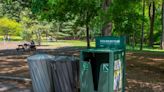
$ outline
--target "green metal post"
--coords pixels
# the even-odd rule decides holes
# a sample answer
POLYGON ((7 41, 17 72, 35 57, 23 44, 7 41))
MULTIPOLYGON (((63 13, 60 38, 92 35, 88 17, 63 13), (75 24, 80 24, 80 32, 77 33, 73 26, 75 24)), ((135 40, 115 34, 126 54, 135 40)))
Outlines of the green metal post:
POLYGON ((124 78, 125 78, 124 75, 125 75, 124 72, 125 67, 124 66, 124 52, 122 52, 119 54, 119 58, 121 62, 122 74, 122 92, 125 92, 124 87, 125 87, 124 78))
POLYGON ((122 84, 123 88, 122 92, 125 92, 126 80, 126 63, 125 58, 126 54, 125 50, 122 52, 123 56, 122 54, 123 62, 123 86, 122 84))
POLYGON ((114 83, 114 53, 113 50, 110 54, 109 63, 109 92, 114 92, 114 88, 113 90, 114 86, 113 87, 114 83))

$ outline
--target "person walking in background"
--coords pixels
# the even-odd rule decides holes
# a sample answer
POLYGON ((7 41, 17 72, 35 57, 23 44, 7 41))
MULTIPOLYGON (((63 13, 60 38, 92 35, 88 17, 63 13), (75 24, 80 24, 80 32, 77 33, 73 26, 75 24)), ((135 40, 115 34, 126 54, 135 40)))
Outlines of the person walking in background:
POLYGON ((7 39, 9 42, 10 40, 10 36, 8 34, 7 39))

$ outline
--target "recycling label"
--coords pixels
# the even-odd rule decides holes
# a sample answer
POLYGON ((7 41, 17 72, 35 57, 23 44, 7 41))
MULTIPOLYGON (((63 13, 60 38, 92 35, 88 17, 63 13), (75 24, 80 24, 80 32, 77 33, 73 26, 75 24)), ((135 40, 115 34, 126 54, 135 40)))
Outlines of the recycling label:
POLYGON ((109 70, 109 64, 103 64, 103 72, 108 72, 109 70))
POLYGON ((83 70, 88 70, 89 68, 89 64, 87 63, 83 63, 83 70))

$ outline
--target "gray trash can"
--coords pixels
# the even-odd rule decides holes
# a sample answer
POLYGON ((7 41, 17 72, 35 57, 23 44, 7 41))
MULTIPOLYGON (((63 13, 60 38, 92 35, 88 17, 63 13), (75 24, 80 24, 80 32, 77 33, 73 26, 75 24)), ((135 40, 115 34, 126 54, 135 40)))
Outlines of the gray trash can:
POLYGON ((54 56, 49 55, 45 54, 36 54, 38 55, 34 55, 27 58, 30 71, 30 73, 32 81, 33 91, 36 92, 54 92, 52 77, 50 65, 50 64, 47 62, 52 61, 54 60, 54 56))
POLYGON ((53 56, 45 54, 37 54, 39 55, 35 55, 28 58, 28 62, 30 70, 31 77, 32 79, 32 84, 34 92, 78 92, 79 86, 79 60, 76 58, 72 56, 53 56))
POLYGON ((79 74, 79 68, 78 59, 74 57, 66 56, 55 56, 55 57, 54 61, 52 61, 50 62, 51 66, 52 74, 53 74, 53 78, 52 78, 55 91, 53 92, 78 92, 79 74))

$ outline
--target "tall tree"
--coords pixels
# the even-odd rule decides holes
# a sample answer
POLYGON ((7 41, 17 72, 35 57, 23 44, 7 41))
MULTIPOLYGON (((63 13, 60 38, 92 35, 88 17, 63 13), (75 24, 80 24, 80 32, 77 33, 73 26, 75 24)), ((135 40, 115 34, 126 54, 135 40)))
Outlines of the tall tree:
POLYGON ((161 49, 164 49, 164 0, 162 0, 162 31, 161 44, 161 49))
POLYGON ((149 40, 149 46, 152 47, 153 47, 154 41, 154 35, 153 37, 154 33, 154 29, 155 15, 155 7, 156 9, 155 5, 155 1, 153 0, 154 1, 150 1, 149 4, 149 13, 150 27, 149 40))
POLYGON ((108 19, 109 16, 108 15, 109 11, 108 11, 112 2, 112 0, 104 0, 102 6, 104 14, 103 17, 104 25, 103 23, 103 28, 101 29, 102 33, 102 36, 107 36, 112 34, 112 24, 111 20, 108 19))
POLYGON ((143 13, 142 26, 141 37, 141 41, 140 50, 144 49, 143 48, 143 44, 144 36, 144 23, 145 11, 145 0, 143 0, 143 13))
POLYGON ((89 35, 90 24, 91 20, 97 15, 97 12, 100 8, 100 0, 47 0, 33 0, 33 11, 38 13, 38 15, 43 15, 42 19, 43 18, 50 20, 55 19, 61 21, 66 21, 74 19, 76 20, 76 24, 81 26, 85 26, 86 28, 86 32, 87 46, 89 49, 90 45, 90 33, 89 35))

